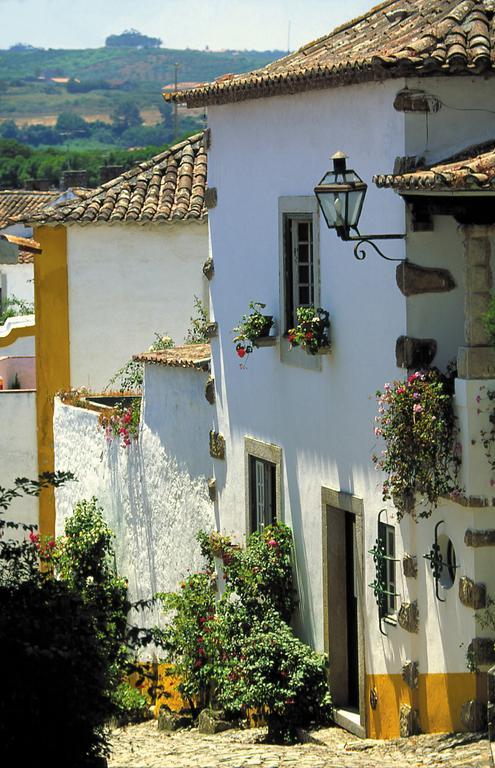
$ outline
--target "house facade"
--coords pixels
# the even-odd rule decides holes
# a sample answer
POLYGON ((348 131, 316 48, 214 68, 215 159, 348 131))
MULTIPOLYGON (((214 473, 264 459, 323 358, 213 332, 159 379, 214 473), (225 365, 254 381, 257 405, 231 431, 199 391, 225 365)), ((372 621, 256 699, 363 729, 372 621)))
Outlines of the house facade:
MULTIPOLYGON (((95 189, 90 195, 33 215, 29 220, 42 250, 41 258, 35 260, 37 447, 39 472, 53 471, 55 464, 53 428, 54 398, 57 392, 84 387, 94 392, 102 391, 112 377, 135 353, 147 348, 154 340, 154 333, 166 333, 180 343, 187 333, 194 310, 194 297, 205 299, 206 280, 201 269, 208 256, 208 233, 204 200, 206 184, 206 156, 202 135, 196 135, 95 189)), ((39 521, 42 534, 55 533, 55 493, 50 489, 40 495, 39 521)))
MULTIPOLYGON (((368 258, 354 259, 352 245, 339 239, 321 217, 313 190, 338 149, 346 152, 349 164, 368 184, 375 175, 380 186, 402 188, 393 181, 408 164, 427 168, 461 150, 493 139, 493 12, 487 3, 413 0, 405 3, 388 2, 265 69, 174 95, 189 106, 208 106, 209 186, 217 205, 208 212, 214 273, 210 282, 210 311, 219 331, 211 343, 215 397, 215 429, 226 450, 212 461, 216 490, 215 513, 219 530, 239 537, 277 517, 293 527, 299 598, 298 633, 315 648, 328 651, 336 720, 358 734, 382 739, 422 731, 478 730, 486 717, 486 671, 493 658, 493 632, 480 624, 473 610, 481 605, 465 597, 466 584, 494 592, 493 548, 477 545, 493 524, 493 472, 481 448, 480 432, 488 426, 489 411, 476 399, 495 386, 495 372, 489 351, 477 356, 463 349, 488 343, 466 333, 473 323, 477 326, 491 293, 491 221, 468 218, 462 219, 431 204, 435 189, 422 204, 370 185, 359 225, 364 233, 404 235, 381 245, 390 263, 364 244, 368 258), (393 503, 382 501, 382 478, 370 458, 384 447, 374 432, 377 407, 374 392, 416 368, 418 358, 403 351, 434 340, 433 364, 444 372, 451 360, 459 362, 455 399, 462 447, 461 494, 457 501, 443 499, 427 520, 407 514, 399 523, 393 503), (316 357, 288 346, 296 306, 313 305, 330 312, 331 349, 316 357), (276 321, 272 339, 239 364, 232 331, 252 301, 263 302, 276 321), (387 587, 395 593, 383 622, 371 587, 377 572, 370 552, 380 535, 386 525, 388 554, 396 563, 387 587), (427 556, 438 542, 447 564, 440 579, 434 579, 427 556), (410 289, 411 274, 425 268, 434 271, 438 281, 410 289), (484 295, 475 297, 473 265, 484 295)), ((489 186, 466 194, 491 196, 489 186)))

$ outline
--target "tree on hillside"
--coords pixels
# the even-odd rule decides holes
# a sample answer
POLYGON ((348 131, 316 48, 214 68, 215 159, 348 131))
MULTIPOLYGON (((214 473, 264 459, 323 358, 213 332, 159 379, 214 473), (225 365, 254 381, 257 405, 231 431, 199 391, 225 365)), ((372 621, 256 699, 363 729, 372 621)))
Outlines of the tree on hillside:
POLYGON ((19 139, 20 133, 19 129, 16 124, 14 120, 8 120, 0 124, 0 137, 4 139, 11 139, 15 140, 19 139))
POLYGON ((160 47, 162 43, 161 39, 147 36, 134 29, 129 29, 118 35, 111 35, 105 39, 105 46, 110 47, 135 47, 139 48, 160 47))
POLYGON ((165 128, 172 130, 173 128, 173 107, 171 103, 166 101, 161 97, 158 104, 158 108, 162 117, 162 121, 165 128))
POLYGON ((61 112, 58 116, 55 128, 63 134, 83 136, 89 135, 89 127, 86 121, 81 116, 74 112, 61 112))
POLYGON ((112 124, 115 130, 120 133, 129 128, 142 125, 143 121, 138 106, 132 101, 126 100, 118 104, 111 115, 112 124))

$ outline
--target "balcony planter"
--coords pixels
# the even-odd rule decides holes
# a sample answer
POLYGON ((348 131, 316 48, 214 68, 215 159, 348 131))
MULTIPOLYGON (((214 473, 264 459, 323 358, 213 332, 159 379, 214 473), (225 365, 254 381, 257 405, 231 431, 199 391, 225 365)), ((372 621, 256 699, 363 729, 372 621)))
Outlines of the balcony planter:
POLYGON ((328 334, 330 325, 329 320, 329 313, 321 308, 307 307, 299 307, 296 312, 299 323, 296 327, 288 331, 288 339, 290 344, 290 348, 299 347, 305 349, 308 354, 315 355, 328 354, 331 350, 330 342, 328 334))
POLYGON ((258 302, 250 302, 249 307, 251 312, 244 315, 240 323, 233 330, 235 334, 234 341, 236 348, 237 355, 242 359, 244 356, 253 352, 253 347, 257 347, 257 339, 267 339, 273 324, 273 316, 264 314, 260 311, 265 308, 265 304, 258 302))

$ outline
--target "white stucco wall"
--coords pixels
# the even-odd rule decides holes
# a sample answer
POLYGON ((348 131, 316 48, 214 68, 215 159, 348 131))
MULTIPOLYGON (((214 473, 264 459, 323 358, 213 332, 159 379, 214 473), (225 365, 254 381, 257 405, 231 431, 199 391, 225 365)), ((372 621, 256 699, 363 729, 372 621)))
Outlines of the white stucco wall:
POLYGON ((0 283, 2 290, 2 299, 15 297, 34 304, 34 299, 33 264, 0 264, 0 283))
MULTIPOLYGON (((322 535, 321 486, 326 486, 362 497, 365 508, 365 552, 374 545, 377 514, 382 507, 379 479, 369 458, 377 445, 373 432, 375 411, 374 391, 399 374, 395 364, 395 341, 406 329, 405 303, 395 284, 395 266, 371 253, 363 263, 354 259, 352 244, 340 241, 320 217, 321 305, 330 312, 333 352, 322 360, 321 372, 282 364, 278 348, 259 349, 250 356, 247 370, 240 370, 232 342, 232 330, 252 299, 266 302, 268 311, 280 318, 279 277, 278 197, 312 194, 315 185, 331 165, 329 156, 341 149, 349 156, 348 164, 368 182, 377 169, 392 169, 395 157, 404 153, 404 117, 393 109, 394 96, 404 83, 395 81, 251 101, 209 108, 212 144, 209 156, 209 185, 218 188, 218 207, 209 212, 215 275, 210 287, 214 319, 219 323, 219 339, 213 341, 214 374, 217 383, 218 427, 227 440, 227 462, 214 462, 219 492, 218 512, 222 529, 245 531, 244 435, 276 444, 283 449, 283 518, 293 529, 296 541, 302 635, 319 649, 323 648, 322 535)), ((369 187, 360 227, 363 232, 404 232, 404 207, 398 196, 369 187)), ((367 590, 366 614, 367 648, 382 646, 373 594, 367 590)), ((402 240, 383 244, 388 256, 399 258, 405 256, 402 240)), ((372 658, 367 658, 367 672, 378 671, 372 658)), ((375 578, 368 566, 364 576, 365 585, 375 578)), ((399 666, 398 649, 394 665, 399 666)))
MULTIPOLYGON (((395 366, 395 343, 400 334, 436 338, 439 347, 435 364, 444 369, 464 339, 464 289, 462 235, 450 217, 435 217, 434 232, 408 232, 407 240, 380 243, 387 256, 450 269, 457 286, 451 293, 404 298, 396 285, 394 264, 382 260, 371 250, 363 263, 353 259, 352 244, 340 241, 320 217, 321 305, 331 313, 332 355, 321 359, 321 370, 306 370, 282 363, 278 347, 255 350, 243 371, 234 352, 231 332, 252 299, 266 302, 268 313, 280 318, 278 200, 282 196, 312 195, 314 186, 330 166, 329 156, 341 148, 349 157, 348 163, 368 184, 373 173, 392 170, 396 156, 430 153, 426 156, 435 160, 474 142, 493 137, 491 115, 468 112, 441 111, 429 122, 428 147, 425 143, 425 116, 399 113, 393 109, 394 97, 406 84, 399 80, 209 107, 212 146, 209 152, 209 185, 218 189, 218 206, 210 212, 211 247, 216 273, 210 285, 213 319, 219 323, 219 338, 212 341, 213 367, 217 388, 218 430, 226 436, 227 462, 214 462, 219 496, 217 507, 220 529, 245 533, 244 436, 251 436, 283 449, 283 519, 294 529, 300 597, 300 632, 320 650, 324 646, 323 629, 321 486, 357 495, 364 502, 364 552, 371 550, 377 536, 377 513, 386 506, 391 524, 396 522, 392 505, 381 501, 381 477, 374 470, 370 455, 384 446, 374 436, 375 390, 406 373, 395 366)), ((463 569, 456 574, 475 577, 475 564, 463 544, 467 512, 461 506, 444 502, 429 520, 416 523, 407 517, 396 529, 398 605, 418 599, 421 627, 418 636, 390 626, 387 638, 379 632, 375 599, 367 585, 376 578, 372 558, 367 556, 363 582, 365 595, 366 673, 400 673, 404 659, 419 659, 421 673, 466 672, 466 648, 476 633, 473 613, 459 603, 457 580, 444 605, 436 600, 430 568, 422 556, 431 549, 435 523, 444 518, 463 569), (418 580, 404 578, 400 562, 404 552, 418 553, 418 580)), ((406 210, 401 197, 370 184, 359 227, 363 233, 404 233, 406 210)), ((489 82, 427 80, 407 85, 435 90, 444 101, 466 109, 493 104, 489 82)))
MULTIPOLYGON (((161 366, 146 366, 142 427, 138 440, 125 450, 115 443, 107 444, 94 412, 63 405, 56 399, 54 422, 56 470, 72 470, 79 480, 56 490, 56 533, 63 533, 64 522, 78 500, 96 496, 104 510, 106 519, 116 535, 116 553, 119 572, 128 578, 131 599, 147 599, 158 591, 175 590, 187 572, 204 566, 195 537, 199 529, 211 530, 215 527, 214 510, 208 494, 207 480, 211 473, 208 440, 212 409, 204 397, 206 374, 194 370, 168 369, 161 366)), ((159 610, 147 615, 147 623, 157 621, 159 610)))
POLYGON ((409 88, 421 90, 438 98, 442 103, 439 111, 435 113, 406 113, 405 118, 405 155, 423 157, 429 162, 441 160, 469 146, 494 139, 493 112, 495 108, 495 95, 491 79, 479 77, 437 78, 410 78, 406 81, 409 88))
MULTIPOLYGON (((27 477, 35 480, 38 476, 36 430, 36 413, 35 392, 13 390, 0 392, 0 486, 7 488, 13 487, 13 481, 18 477, 27 477)), ((5 514, 5 519, 10 519, 19 522, 33 525, 38 523, 38 499, 34 497, 24 497, 14 500, 9 509, 5 514)))
POLYGON ((94 390, 103 388, 112 376, 135 354, 146 350, 154 340, 154 331, 168 333, 177 344, 182 342, 190 325, 190 318, 194 313, 194 294, 203 300, 207 297, 207 285, 201 269, 208 255, 208 236, 206 224, 180 222, 172 225, 152 226, 127 225, 72 226, 68 228, 68 274, 71 386, 85 386, 94 390))

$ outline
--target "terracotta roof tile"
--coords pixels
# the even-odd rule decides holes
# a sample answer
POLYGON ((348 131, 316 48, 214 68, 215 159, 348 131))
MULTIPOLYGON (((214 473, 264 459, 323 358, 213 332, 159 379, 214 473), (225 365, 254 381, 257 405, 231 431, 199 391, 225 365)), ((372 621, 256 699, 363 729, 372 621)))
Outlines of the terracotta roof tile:
POLYGON ((33 224, 76 224, 132 222, 143 224, 150 222, 167 222, 179 220, 202 220, 206 218, 206 208, 204 202, 207 177, 207 157, 203 139, 204 133, 193 136, 100 186, 83 199, 66 203, 36 214, 28 219, 33 224))
POLYGON ((297 51, 260 69, 246 74, 220 78, 216 81, 174 94, 163 94, 166 100, 175 99, 192 107, 210 104, 219 104, 286 93, 292 93, 344 84, 404 75, 453 74, 463 73, 484 74, 494 70, 495 28, 493 23, 494 3, 490 0, 387 0, 360 17, 339 27, 329 34, 304 46, 297 51))
POLYGON ((28 216, 39 211, 53 203, 61 194, 59 190, 51 191, 9 190, 0 190, 0 229, 4 228, 13 220, 18 220, 26 215, 28 216))
POLYGON ((210 343, 205 344, 194 344, 179 346, 164 350, 143 353, 132 357, 135 361, 147 363, 153 363, 171 367, 194 368, 201 370, 208 370, 211 357, 210 343))
POLYGON ((401 192, 414 191, 439 191, 443 190, 456 191, 485 191, 495 192, 495 140, 481 145, 473 146, 439 163, 402 174, 377 174, 372 179, 379 188, 392 188, 401 192))

